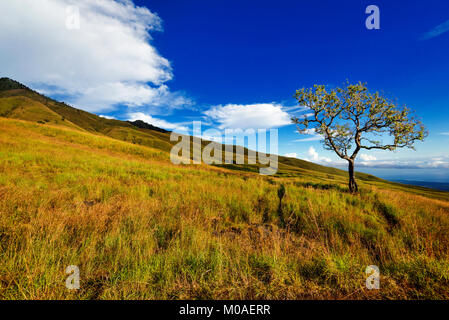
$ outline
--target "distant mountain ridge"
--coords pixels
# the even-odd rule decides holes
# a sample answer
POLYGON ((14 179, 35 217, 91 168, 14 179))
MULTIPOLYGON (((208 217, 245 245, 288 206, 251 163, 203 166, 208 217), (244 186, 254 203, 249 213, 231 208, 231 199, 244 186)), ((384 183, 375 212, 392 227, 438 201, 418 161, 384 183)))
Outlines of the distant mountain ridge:
MULTIPOLYGON (((10 78, 2 77, 4 78, 0 78, 0 97, 6 98, 7 97, 16 97, 25 96, 33 100, 36 100, 57 113, 70 120, 74 120, 80 124, 80 127, 88 130, 89 131, 101 131, 101 127, 108 123, 125 126, 125 122, 118 120, 104 118, 75 108, 63 102, 60 102, 45 96, 10 78), (84 120, 90 122, 86 129, 86 124, 86 123, 78 121, 74 118, 85 118, 84 120), (76 113, 75 117, 71 116, 71 113, 76 113), (105 120, 111 120, 109 121, 103 121, 105 120)), ((139 120, 131 122, 132 121, 127 121, 134 127, 166 133, 170 132, 139 120)), ((20 106, 16 103, 16 107, 20 106)), ((10 111, 14 111, 12 107, 10 111)), ((47 123, 51 121, 43 121, 47 123)), ((41 121, 46 119, 40 119, 41 121)))
MULTIPOLYGON (((62 102, 57 102, 57 101, 40 94, 26 86, 16 81, 9 78, 4 77, 0 79, 0 91, 19 90, 26 90, 32 92, 37 95, 39 95, 58 104, 62 104, 67 107, 74 108, 62 102)), ((146 129, 152 130, 164 133, 168 133, 172 131, 170 131, 163 129, 147 123, 141 120, 134 121, 126 121, 137 128, 146 129)))
POLYGON ((137 120, 135 121, 128 121, 128 123, 130 123, 135 126, 139 128, 152 130, 157 131, 164 133, 168 133, 172 132, 155 126, 147 123, 141 120, 137 120))
POLYGON ((24 85, 14 80, 4 77, 2 78, 0 78, 0 91, 12 90, 17 89, 25 89, 32 90, 30 89, 24 85))
POLYGON ((430 188, 443 191, 449 191, 449 183, 437 182, 428 181, 408 180, 399 179, 397 180, 392 180, 395 182, 411 185, 417 186, 430 188))

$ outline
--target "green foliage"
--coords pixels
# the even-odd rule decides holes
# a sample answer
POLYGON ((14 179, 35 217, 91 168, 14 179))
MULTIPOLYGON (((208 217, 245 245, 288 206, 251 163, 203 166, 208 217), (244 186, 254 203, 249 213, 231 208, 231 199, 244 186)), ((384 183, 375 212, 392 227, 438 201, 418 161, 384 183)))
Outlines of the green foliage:
POLYGON ((343 159, 355 159, 360 149, 372 149, 393 150, 404 147, 413 148, 415 141, 423 140, 427 133, 421 121, 415 117, 407 107, 400 107, 393 101, 383 96, 378 92, 370 93, 364 83, 348 84, 344 88, 339 87, 328 90, 324 85, 316 85, 311 89, 304 88, 297 91, 295 95, 299 105, 306 106, 313 114, 312 120, 305 116, 303 120, 296 118, 291 119, 297 124, 299 132, 304 132, 309 128, 313 129, 316 133, 324 136, 324 145, 326 149, 334 151, 343 159), (393 143, 382 143, 382 141, 374 140, 375 136, 380 136, 385 133, 393 137, 393 143), (354 148, 352 156, 349 152, 354 148))
POLYGON ((364 83, 353 84, 347 83, 346 86, 328 89, 323 85, 317 85, 309 89, 303 88, 296 91, 295 97, 300 105, 308 108, 313 117, 305 115, 303 119, 295 117, 291 119, 297 126, 299 132, 304 133, 310 130, 324 137, 323 142, 324 148, 335 152, 340 158, 349 161, 349 187, 351 191, 358 191, 353 169, 355 160, 361 149, 369 150, 378 149, 391 151, 405 147, 413 149, 415 141, 422 141, 428 134, 422 122, 406 106, 400 107, 392 100, 385 97, 378 92, 370 93, 364 83), (382 141, 386 136, 392 137, 392 141, 382 141))
POLYGON ((22 89, 26 89, 26 87, 18 82, 8 78, 0 78, 0 91, 9 90, 22 89))

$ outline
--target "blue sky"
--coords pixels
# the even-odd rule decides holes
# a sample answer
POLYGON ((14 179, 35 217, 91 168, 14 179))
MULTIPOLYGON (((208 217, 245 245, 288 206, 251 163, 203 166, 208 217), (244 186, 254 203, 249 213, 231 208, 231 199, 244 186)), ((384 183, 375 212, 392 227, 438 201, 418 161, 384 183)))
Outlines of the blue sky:
POLYGON ((119 0, 105 0, 101 5, 85 0, 78 1, 64 0, 47 2, 45 8, 36 0, 34 7, 26 0, 0 3, 1 12, 11 12, 0 24, 1 69, 9 76, 55 98, 67 101, 77 107, 99 114, 125 120, 139 118, 168 129, 179 130, 191 127, 191 120, 203 120, 208 127, 220 128, 256 125, 279 128, 279 152, 329 165, 338 165, 338 158, 322 148, 317 136, 300 136, 288 121, 288 115, 299 114, 293 95, 296 89, 316 84, 341 85, 345 80, 366 82, 371 90, 380 90, 415 110, 431 132, 425 143, 417 143, 417 151, 402 150, 397 152, 365 152, 359 162, 358 169, 391 178, 392 171, 402 178, 449 181, 449 80, 449 14, 446 1, 245 1, 119 0), (365 26, 365 8, 372 3, 380 8, 380 30, 368 30, 365 26), (74 12, 66 6, 78 6, 80 26, 67 31, 67 16, 74 12))

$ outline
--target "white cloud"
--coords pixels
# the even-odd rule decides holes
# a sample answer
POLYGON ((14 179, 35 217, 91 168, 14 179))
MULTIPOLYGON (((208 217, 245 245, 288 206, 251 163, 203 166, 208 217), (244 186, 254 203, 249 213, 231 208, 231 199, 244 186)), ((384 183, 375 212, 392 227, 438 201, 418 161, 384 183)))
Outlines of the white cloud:
POLYGON ((439 134, 449 136, 449 132, 442 132, 439 134))
POLYGON ((97 115, 106 119, 117 119, 115 117, 104 115, 97 115))
POLYGON ((449 20, 446 21, 438 25, 429 31, 425 33, 421 36, 421 40, 427 40, 436 37, 449 31, 449 20))
POLYGON ((307 153, 308 157, 304 159, 312 162, 329 164, 333 161, 330 158, 326 157, 321 157, 313 146, 310 146, 307 153))
POLYGON ((135 112, 137 113, 132 113, 128 114, 129 120, 132 121, 141 120, 147 123, 163 129, 171 130, 180 132, 184 133, 189 131, 189 129, 185 126, 181 124, 171 123, 166 121, 162 119, 155 118, 150 115, 145 114, 140 112, 135 112))
POLYGON ((308 151, 308 155, 310 156, 312 160, 317 161, 318 161, 319 157, 318 154, 313 146, 311 146, 308 151))
POLYGON ((293 140, 295 142, 300 142, 317 141, 322 140, 325 138, 321 135, 316 133, 315 130, 316 129, 310 128, 308 129, 307 129, 302 133, 295 131, 295 132, 300 134, 303 135, 308 135, 309 137, 293 140))
POLYGON ((440 157, 420 158, 406 159, 408 158, 400 159, 368 160, 361 158, 363 161, 356 162, 356 166, 363 167, 377 168, 396 169, 424 169, 428 168, 449 169, 449 157, 445 156, 440 157))
POLYGON ((364 161, 373 161, 378 159, 376 157, 371 155, 365 154, 361 153, 363 154, 360 154, 360 159, 362 159, 364 161))
POLYGON ((114 110, 115 105, 122 104, 132 107, 147 105, 171 105, 175 107, 191 102, 180 94, 172 93, 164 83, 173 78, 170 62, 160 55, 151 43, 151 32, 161 30, 161 19, 146 8, 135 6, 131 0, 15 0, 13 1, 0 1, 0 11, 2 15, 0 22, 0 66, 3 75, 16 79, 46 94, 61 94, 67 102, 89 111, 97 111, 114 110), (65 11, 69 5, 78 6, 80 15, 80 28, 71 30, 65 27, 69 12, 65 11))
POLYGON ((290 124, 291 124, 290 116, 283 109, 281 105, 270 103, 264 103, 260 104, 255 104, 245 105, 231 104, 214 106, 203 113, 218 124, 220 129, 231 128, 237 128, 246 129, 250 128, 257 129, 264 129, 275 128, 290 124))
POLYGON ((294 140, 294 142, 304 142, 319 141, 323 139, 322 136, 318 135, 314 135, 312 136, 307 138, 299 139, 294 140))
MULTIPOLYGON (((195 135, 195 137, 198 137, 205 141, 211 141, 223 144, 225 139, 224 139, 222 135, 207 135, 202 134, 204 135, 195 135)), ((232 144, 233 141, 228 142, 231 144, 232 144)))
POLYGON ((287 153, 283 155, 286 157, 297 158, 297 153, 287 153))
MULTIPOLYGON (((420 157, 408 158, 378 159, 374 156, 361 153, 359 158, 355 163, 356 170, 359 168, 371 168, 394 169, 412 169, 416 170, 423 169, 449 169, 449 156, 420 157)), ((333 166, 346 169, 347 164, 346 160, 337 159, 336 161, 326 157, 321 156, 313 146, 310 146, 304 159, 305 160, 327 166, 333 166)))

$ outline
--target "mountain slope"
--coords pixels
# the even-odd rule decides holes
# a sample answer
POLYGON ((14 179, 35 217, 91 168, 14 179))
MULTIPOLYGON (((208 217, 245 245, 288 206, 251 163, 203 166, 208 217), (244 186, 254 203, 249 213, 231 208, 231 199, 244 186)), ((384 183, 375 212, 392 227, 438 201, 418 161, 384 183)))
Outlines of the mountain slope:
POLYGON ((27 120, 28 121, 35 121, 39 123, 62 124, 65 126, 82 130, 82 128, 74 124, 38 101, 34 100, 25 96, 13 96, 1 98, 0 109, 0 116, 17 119, 27 120))
MULTIPOLYGON (((46 119, 53 124, 64 125, 71 127, 74 125, 84 130, 151 147, 158 148, 165 151, 169 151, 174 143, 170 141, 169 131, 164 130, 147 124, 142 121, 133 122, 128 122, 103 118, 98 116, 72 107, 64 103, 58 102, 42 95, 19 83, 7 78, 2 78, 0 81, 0 113, 2 116, 32 121, 43 121, 46 119), (24 115, 2 112, 2 108, 6 110, 11 103, 11 100, 17 100, 22 99, 21 106, 28 105, 33 108, 34 112, 24 115), (49 110, 54 111, 49 115, 49 110), (66 122, 59 121, 63 118, 66 122)), ((290 158, 279 156, 280 168, 280 174, 285 173, 297 174, 305 170, 337 175, 346 176, 344 171, 337 169, 319 165, 299 159, 290 158)), ((259 169, 254 166, 235 166, 224 166, 236 169, 248 169, 254 171, 259 169)), ((360 173, 358 178, 366 180, 376 180, 377 178, 369 175, 360 173)), ((203 146, 209 142, 204 141, 203 146)))

